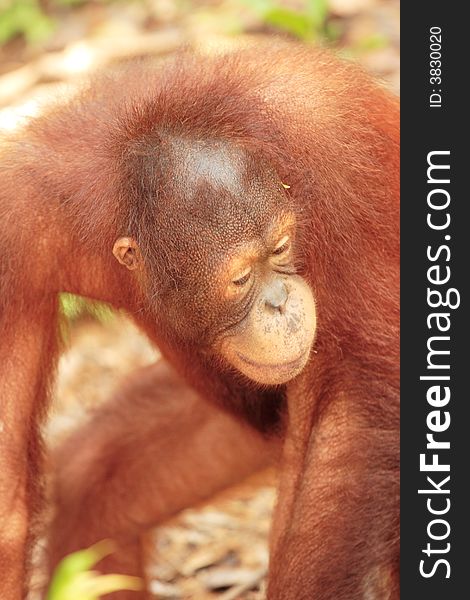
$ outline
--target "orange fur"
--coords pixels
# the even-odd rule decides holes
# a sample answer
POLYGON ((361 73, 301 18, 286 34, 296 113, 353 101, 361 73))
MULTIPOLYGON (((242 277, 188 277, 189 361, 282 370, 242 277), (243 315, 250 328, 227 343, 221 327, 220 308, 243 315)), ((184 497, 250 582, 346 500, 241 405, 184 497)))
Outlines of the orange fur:
MULTIPOLYGON (((3 426, 0 465, 0 560, 5 600, 17 599, 24 576, 25 546, 32 507, 37 506, 38 457, 37 424, 47 400, 47 389, 57 356, 57 292, 66 290, 105 300, 128 310, 193 389, 237 418, 220 417, 237 437, 238 419, 244 419, 271 439, 284 440, 280 494, 274 525, 268 597, 275 599, 358 600, 364 597, 397 598, 398 532, 398 394, 399 274, 398 215, 399 173, 397 101, 360 71, 322 51, 281 45, 216 58, 181 56, 158 68, 140 64, 99 78, 77 98, 36 121, 1 150, 0 233, 3 245, 0 267, 0 403, 3 426), (295 381, 280 388, 262 390, 223 373, 155 322, 142 286, 128 276, 110 253, 116 237, 132 232, 147 257, 154 236, 152 207, 145 201, 146 183, 158 177, 151 160, 164 136, 174 131, 196 137, 224 139, 262 157, 277 173, 295 207, 298 221, 298 268, 313 289, 318 309, 317 341, 309 364, 295 381)), ((126 480, 127 491, 116 491, 109 476, 98 470, 98 461, 91 459, 92 481, 75 490, 70 504, 87 496, 90 507, 109 485, 98 522, 63 503, 59 525, 73 539, 54 556, 104 534, 118 504, 142 486, 126 480), (80 522, 87 534, 69 528, 80 522)), ((135 531, 200 497, 188 491, 174 509, 157 510, 144 498, 127 517, 122 505, 112 533, 135 544, 135 531)), ((256 452, 267 443, 250 431, 245 466, 235 462, 234 477, 257 467, 256 452)), ((174 469, 190 470, 191 448, 174 462, 168 449, 162 454, 174 469)), ((164 498, 172 490, 170 479, 156 458, 158 475, 164 498)), ((217 470, 204 495, 233 480, 217 470)), ((200 478, 213 468, 200 445, 200 478)), ((191 435, 176 418, 174 440, 191 435)), ((137 550, 128 552, 131 570, 140 569, 137 550)), ((150 435, 143 430, 139 447, 152 446, 150 435)), ((152 268, 164 272, 167 265, 164 259, 152 268)), ((51 534, 55 544, 60 537, 57 527, 51 534)))

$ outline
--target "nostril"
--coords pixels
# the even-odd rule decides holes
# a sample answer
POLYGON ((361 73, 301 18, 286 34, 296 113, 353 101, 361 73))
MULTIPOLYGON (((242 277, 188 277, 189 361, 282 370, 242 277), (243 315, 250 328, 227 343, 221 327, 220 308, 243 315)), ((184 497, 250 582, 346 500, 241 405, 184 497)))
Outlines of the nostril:
POLYGON ((286 304, 288 297, 288 292, 284 282, 278 280, 274 280, 268 287, 265 292, 265 302, 268 307, 272 309, 277 310, 282 314, 284 314, 286 310, 286 304))

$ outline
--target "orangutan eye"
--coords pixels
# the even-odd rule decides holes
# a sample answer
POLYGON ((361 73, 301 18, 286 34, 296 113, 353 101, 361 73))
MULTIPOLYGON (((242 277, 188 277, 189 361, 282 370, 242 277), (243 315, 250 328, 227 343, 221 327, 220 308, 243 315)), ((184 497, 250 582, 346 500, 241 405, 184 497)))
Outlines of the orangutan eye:
POLYGON ((276 246, 273 252, 273 255, 280 255, 287 251, 289 249, 290 245, 290 240, 288 235, 287 235, 282 238, 281 239, 276 246))
POLYGON ((237 286, 242 286, 246 284, 249 280, 251 275, 251 267, 247 267, 237 278, 232 281, 233 284, 237 286))

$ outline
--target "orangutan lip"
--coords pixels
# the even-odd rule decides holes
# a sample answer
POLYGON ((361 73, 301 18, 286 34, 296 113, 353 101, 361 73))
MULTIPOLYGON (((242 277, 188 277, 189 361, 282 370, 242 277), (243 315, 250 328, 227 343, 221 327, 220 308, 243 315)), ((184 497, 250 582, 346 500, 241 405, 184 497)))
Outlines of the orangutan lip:
POLYGON ((305 350, 299 357, 294 360, 287 363, 270 364, 266 364, 258 363, 249 359, 243 355, 237 352, 237 356, 242 360, 248 364, 257 368, 268 369, 278 369, 287 370, 291 368, 296 367, 304 358, 308 351, 309 350, 305 350))

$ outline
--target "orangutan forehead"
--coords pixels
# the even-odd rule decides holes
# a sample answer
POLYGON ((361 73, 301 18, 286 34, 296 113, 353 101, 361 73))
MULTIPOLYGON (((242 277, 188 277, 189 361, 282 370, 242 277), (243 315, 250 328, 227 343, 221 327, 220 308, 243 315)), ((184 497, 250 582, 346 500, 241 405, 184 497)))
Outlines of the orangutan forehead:
POLYGON ((221 188, 232 194, 237 194, 243 186, 243 181, 246 170, 246 157, 241 150, 221 141, 214 141, 180 140, 174 143, 173 150, 177 166, 176 176, 190 189, 195 190, 206 183, 215 188, 221 188))
MULTIPOLYGON (((168 136, 162 143, 159 158, 163 176, 160 180, 158 218, 170 237, 166 243, 171 246, 179 241, 171 238, 171 231, 197 231, 221 250, 242 240, 265 237, 269 228, 277 218, 289 210, 289 201, 275 171, 267 161, 247 149, 225 140, 184 138, 180 136, 168 136)), ((197 243, 199 236, 191 235, 186 244, 197 243)), ((167 237, 161 231, 159 238, 167 237)))
POLYGON ((210 188, 235 196, 247 191, 256 181, 260 183, 270 180, 274 183, 275 175, 268 165, 263 165, 259 158, 255 160, 247 150, 224 140, 216 139, 207 139, 203 140, 174 137, 169 139, 168 149, 174 168, 175 184, 181 189, 192 195, 203 187, 210 188))

